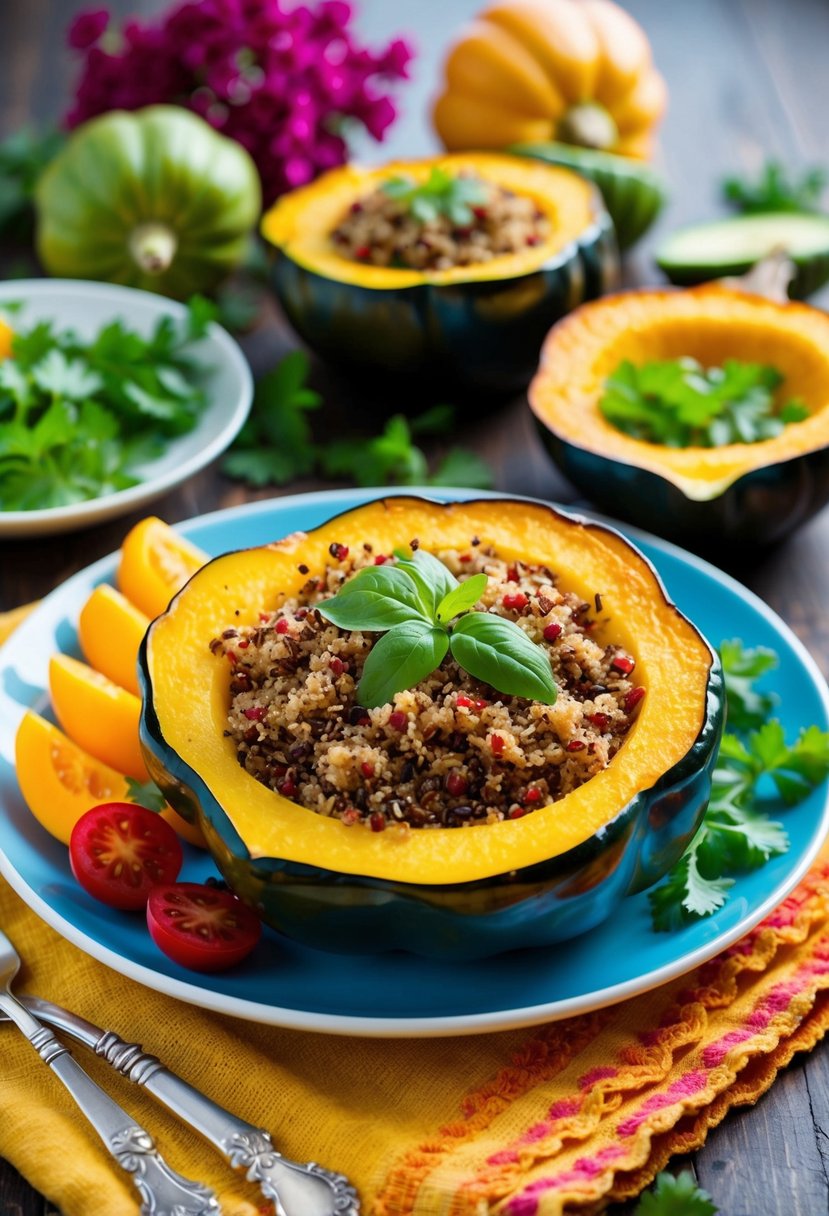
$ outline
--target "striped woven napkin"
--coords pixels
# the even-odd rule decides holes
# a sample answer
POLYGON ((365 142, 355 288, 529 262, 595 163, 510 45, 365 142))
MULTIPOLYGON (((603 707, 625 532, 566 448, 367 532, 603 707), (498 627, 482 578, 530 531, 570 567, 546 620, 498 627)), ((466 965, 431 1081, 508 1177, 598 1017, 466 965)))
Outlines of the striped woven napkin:
MULTIPOLYGON (((542 1216, 595 1211, 607 1200, 632 1196, 647 1185, 672 1154, 693 1150, 733 1105, 753 1103, 796 1052, 813 1047, 829 1022, 829 851, 790 898, 741 941, 685 978, 613 1008, 529 1030, 441 1040, 377 1040, 325 1037, 249 1023, 202 1011, 139 986, 86 956, 51 930, 0 879, 0 923, 25 959, 19 990, 47 996, 143 1045, 227 1107, 270 1130, 279 1149, 295 1159, 320 1161, 347 1173, 357 1185, 367 1216, 542 1216)), ((68 1216, 136 1216, 137 1202, 128 1180, 109 1160, 57 1082, 18 1034, 6 1028, 0 1072, 0 1151, 68 1216)), ((153 1132, 173 1167, 216 1188, 226 1216, 251 1216, 264 1210, 260 1194, 161 1108, 84 1052, 89 1071, 153 1132)))

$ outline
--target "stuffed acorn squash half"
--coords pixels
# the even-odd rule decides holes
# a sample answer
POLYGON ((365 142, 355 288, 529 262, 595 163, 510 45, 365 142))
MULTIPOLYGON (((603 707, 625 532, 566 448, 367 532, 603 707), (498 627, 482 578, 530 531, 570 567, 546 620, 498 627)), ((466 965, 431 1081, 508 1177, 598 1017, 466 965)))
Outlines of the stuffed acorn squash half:
POLYGON ((262 234, 275 251, 271 278, 279 301, 297 333, 321 356, 353 370, 369 370, 498 392, 524 387, 532 375, 548 327, 583 301, 597 298, 614 284, 619 269, 613 226, 594 185, 568 170, 505 155, 467 153, 368 169, 350 165, 327 173, 309 185, 282 197, 262 219, 262 234))
MULTIPOLYGON (((659 578, 643 555, 615 531, 539 504, 501 499, 442 504, 416 498, 390 497, 353 510, 310 532, 216 558, 196 573, 146 634, 140 661, 145 696, 140 736, 149 771, 180 814, 200 824, 214 859, 231 887, 278 931, 315 947, 356 953, 399 948, 434 957, 471 958, 527 946, 547 945, 582 933, 603 921, 625 895, 654 883, 676 862, 696 830, 705 808, 723 720, 722 681, 718 659, 702 636, 668 599, 659 578), (538 564, 596 618, 582 627, 599 656, 625 651, 614 670, 636 670, 636 693, 624 697, 632 725, 608 765, 556 800, 526 795, 524 804, 478 822, 469 818, 472 806, 458 807, 459 768, 426 797, 451 800, 463 823, 432 815, 429 826, 337 812, 337 799, 323 799, 323 809, 300 804, 294 770, 270 762, 256 775, 248 771, 228 726, 231 693, 250 686, 251 652, 272 629, 274 642, 289 632, 280 608, 288 602, 298 631, 281 664, 292 666, 309 620, 296 606, 297 597, 318 585, 351 547, 384 558, 416 539, 421 552, 469 555, 475 545, 488 546, 513 572, 538 564)), ((345 662, 329 653, 311 661, 311 680, 331 694, 316 732, 326 737, 349 696, 345 662)), ((480 684, 478 698, 448 694, 441 680, 426 739, 438 730, 450 698, 459 715, 503 713, 507 698, 480 684)), ((486 777, 492 788, 507 780, 507 764, 539 763, 490 729, 474 743, 490 750, 486 777)), ((395 699, 396 713, 387 704, 371 711, 388 735, 415 730, 406 700, 395 699)), ((556 765, 586 752, 565 720, 554 765, 531 784, 536 791, 547 789, 556 765)), ((341 743, 370 712, 352 704, 325 763, 340 762, 341 743)), ((260 739, 265 711, 242 696, 244 739, 260 739)), ((444 742, 459 765, 468 741, 455 732, 444 742)), ((512 697, 535 722, 549 707, 512 697)), ((308 720, 295 703, 288 715, 294 730, 308 720)), ((360 756, 356 785, 375 768, 360 756)), ((598 731, 608 727, 608 714, 591 714, 598 731)), ((384 742, 374 756, 379 764, 393 743, 384 742)), ((540 609, 555 613, 556 592, 540 609)), ((571 655, 565 631, 560 658, 571 655)), ((525 609, 527 596, 510 598, 525 609)), ((361 803, 352 782, 349 797, 361 803)))
MULTIPOLYGON (((557 466, 588 498, 618 518, 627 519, 693 549, 714 552, 774 543, 816 513, 829 499, 829 316, 805 304, 770 299, 741 288, 737 279, 684 290, 637 290, 586 305, 553 329, 544 346, 540 367, 529 389, 529 400, 542 436, 557 466), (609 383, 623 365, 633 369, 694 360, 694 373, 734 368, 737 378, 773 376, 779 407, 797 403, 791 419, 785 426, 775 422, 767 439, 761 431, 710 446, 651 441, 616 428, 600 404, 609 383)), ((745 394, 749 414, 753 404, 745 394)))

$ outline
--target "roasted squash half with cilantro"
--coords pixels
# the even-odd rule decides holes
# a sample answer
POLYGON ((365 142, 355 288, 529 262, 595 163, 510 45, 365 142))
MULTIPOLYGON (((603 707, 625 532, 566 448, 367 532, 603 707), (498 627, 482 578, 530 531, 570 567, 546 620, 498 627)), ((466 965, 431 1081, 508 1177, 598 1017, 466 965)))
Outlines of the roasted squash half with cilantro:
POLYGON ((477 957, 524 946, 545 945, 583 932, 603 921, 626 894, 657 881, 676 862, 702 820, 723 719, 721 667, 714 651, 674 605, 646 558, 616 531, 539 505, 504 498, 444 504, 411 497, 391 497, 355 509, 306 534, 300 532, 267 546, 225 554, 198 571, 148 631, 140 658, 144 695, 141 737, 148 769, 172 805, 201 826, 215 860, 231 887, 283 933, 316 947, 359 952, 397 948, 449 958, 477 957), (348 539, 387 554, 416 536, 426 551, 467 546, 475 536, 509 560, 553 563, 563 585, 588 598, 600 586, 605 610, 596 631, 600 641, 606 630, 636 658, 637 677, 648 690, 631 733, 607 768, 567 796, 522 818, 457 829, 373 832, 318 814, 265 787, 238 764, 235 745, 225 731, 230 694, 227 670, 209 648, 229 618, 244 628, 325 569, 332 545, 348 539))
POLYGON ((530 404, 552 457, 567 478, 603 509, 693 548, 713 551, 732 545, 760 545, 777 541, 829 502, 829 316, 804 304, 771 300, 731 284, 717 283, 684 290, 643 290, 623 293, 585 306, 553 329, 544 346, 540 368, 529 389, 530 404), (772 367, 782 378, 786 399, 798 403, 797 419, 771 437, 755 442, 729 442, 714 446, 674 446, 624 434, 607 419, 600 406, 608 381, 624 362, 640 368, 654 360, 677 360, 692 358, 705 368, 721 368, 729 359, 772 367))
POLYGON ((615 282, 618 267, 613 227, 595 186, 570 171, 509 156, 471 153, 369 168, 350 165, 327 173, 313 183, 282 197, 263 218, 262 233, 275 252, 271 277, 278 299, 299 335, 321 356, 349 367, 455 383, 498 392, 523 387, 532 375, 546 330, 575 306, 600 295, 615 282), (472 264, 425 270, 396 265, 377 265, 343 255, 332 236, 345 215, 366 196, 403 176, 422 186, 436 170, 446 175, 472 177, 531 200, 546 223, 547 236, 521 249, 472 264))

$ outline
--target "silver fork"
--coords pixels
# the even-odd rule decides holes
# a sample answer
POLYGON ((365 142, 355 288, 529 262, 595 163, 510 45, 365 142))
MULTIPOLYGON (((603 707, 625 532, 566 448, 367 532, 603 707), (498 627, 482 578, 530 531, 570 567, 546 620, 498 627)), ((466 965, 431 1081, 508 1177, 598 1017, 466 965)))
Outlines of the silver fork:
POLYGON ((118 1164, 129 1173, 140 1195, 142 1216, 217 1216, 221 1212, 213 1191, 205 1186, 185 1178, 172 1169, 160 1155, 150 1134, 134 1120, 93 1081, 55 1036, 12 994, 11 986, 20 966, 20 959, 11 942, 0 931, 0 1008, 20 1030, 43 1060, 61 1080, 118 1164))

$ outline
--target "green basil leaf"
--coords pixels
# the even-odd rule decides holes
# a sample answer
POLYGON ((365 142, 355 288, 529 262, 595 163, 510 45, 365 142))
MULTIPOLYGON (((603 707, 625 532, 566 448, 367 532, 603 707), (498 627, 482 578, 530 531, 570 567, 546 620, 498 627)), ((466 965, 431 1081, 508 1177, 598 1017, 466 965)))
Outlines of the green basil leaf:
POLYGON ((487 585, 488 579, 487 574, 481 573, 471 577, 457 586, 442 599, 437 608, 436 615, 437 622, 446 623, 456 616, 470 609, 480 598, 487 585))
POLYGON ((401 552, 396 553, 400 569, 404 569, 417 585, 424 608, 431 619, 435 618, 438 606, 447 595, 459 586, 458 582, 441 560, 424 550, 418 549, 409 556, 401 552))
POLYGON ((404 622, 427 620, 415 583, 406 571, 390 565, 365 568, 347 582, 335 596, 318 604, 317 608, 324 617, 342 629, 384 631, 404 622))
POLYGON ((368 708, 384 705, 391 701, 395 693, 413 687, 428 676, 440 665, 449 648, 449 638, 446 631, 423 620, 410 620, 394 626, 373 647, 367 658, 357 690, 358 703, 368 708))
POLYGON ((515 623, 491 613, 477 612, 462 617, 453 627, 450 639, 452 655, 469 674, 489 684, 498 691, 551 704, 555 702, 557 693, 547 652, 535 643, 515 623))

